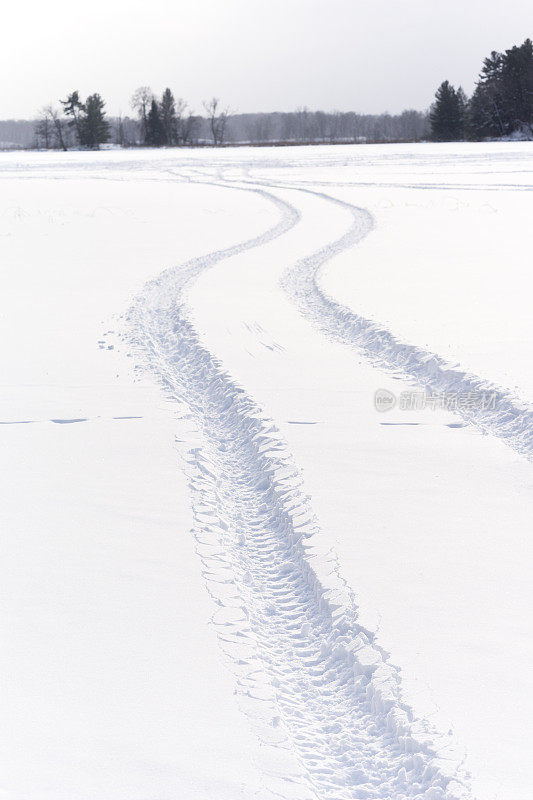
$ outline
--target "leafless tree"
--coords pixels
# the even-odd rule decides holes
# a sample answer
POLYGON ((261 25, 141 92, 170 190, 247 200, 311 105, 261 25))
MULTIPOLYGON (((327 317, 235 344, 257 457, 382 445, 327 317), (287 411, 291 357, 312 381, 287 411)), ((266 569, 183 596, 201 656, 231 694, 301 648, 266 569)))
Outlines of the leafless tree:
POLYGON ((181 129, 182 133, 181 144, 191 146, 197 144, 202 124, 202 117, 190 113, 183 121, 181 129))
POLYGON ((311 138, 310 121, 311 123, 311 114, 306 106, 297 108, 295 113, 296 119, 296 138, 301 141, 309 141, 311 138))
POLYGON ((119 114, 115 121, 114 128, 114 135, 115 143, 123 147, 125 143, 124 126, 122 115, 123 114, 119 114))
POLYGON ((141 139, 144 143, 146 139, 148 110, 154 97, 152 89, 147 86, 140 86, 133 94, 131 98, 131 106, 137 113, 139 117, 141 129, 141 139))
POLYGON ((55 146, 65 151, 67 150, 66 142, 67 130, 67 124, 65 120, 61 115, 59 110, 50 105, 45 108, 45 109, 51 121, 53 128, 53 135, 55 142, 55 146))
POLYGON ((280 138, 284 141, 294 141, 297 139, 296 122, 296 118, 295 114, 291 112, 292 113, 283 113, 281 117, 281 125, 280 138))
POLYGON ((49 149, 51 145, 53 129, 53 122, 50 114, 49 107, 44 107, 35 122, 35 134, 37 141, 37 145, 46 149, 49 149))
POLYGON ((253 115, 250 121, 246 123, 245 128, 248 139, 253 142, 264 142, 268 141, 271 135, 271 118, 269 114, 256 114, 258 115, 253 115))
MULTIPOLYGON (((185 115, 188 105, 182 98, 177 98, 175 101, 176 129, 176 142, 178 145, 186 143, 187 119, 185 115)), ((192 116, 189 113, 189 118, 192 116)))
POLYGON ((204 107, 206 111, 210 127, 214 145, 218 146, 223 144, 227 126, 227 123, 231 113, 228 107, 221 109, 219 98, 213 97, 209 102, 204 101, 204 107))
POLYGON ((329 120, 330 140, 333 141, 350 135, 344 130, 346 120, 344 119, 343 114, 339 111, 334 111, 329 115, 330 119, 329 120))

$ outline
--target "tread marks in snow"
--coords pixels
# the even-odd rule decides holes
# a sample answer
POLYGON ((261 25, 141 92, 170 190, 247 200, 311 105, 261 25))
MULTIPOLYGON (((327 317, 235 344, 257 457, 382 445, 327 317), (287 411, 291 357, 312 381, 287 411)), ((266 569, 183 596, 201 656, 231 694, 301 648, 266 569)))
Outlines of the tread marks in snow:
POLYGON ((478 376, 458 370, 438 355, 427 351, 420 347, 402 342, 387 329, 353 311, 330 297, 320 286, 320 270, 332 258, 360 242, 373 229, 373 218, 368 211, 320 192, 300 188, 296 190, 314 195, 343 208, 351 214, 352 222, 347 232, 340 238, 299 261, 286 272, 281 284, 295 302, 303 315, 309 318, 330 338, 358 348, 374 364, 419 384, 432 394, 447 394, 478 398, 483 395, 487 400, 484 408, 478 403, 458 408, 457 412, 464 420, 502 439, 506 444, 529 458, 533 459, 533 408, 518 401, 511 394, 478 376))
POLYGON ((188 405, 198 442, 188 453, 195 531, 208 589, 218 608, 214 618, 221 644, 236 672, 239 697, 270 756, 269 782, 277 796, 326 800, 354 800, 358 798, 446 800, 466 796, 466 789, 454 778, 454 769, 430 747, 431 735, 400 701, 400 676, 370 635, 357 624, 355 604, 331 557, 324 559, 309 546, 308 540, 317 529, 308 499, 302 494, 300 477, 273 421, 266 419, 257 405, 226 374, 218 361, 202 346, 192 326, 181 295, 186 284, 202 271, 227 258, 263 244, 286 232, 299 220, 296 210, 262 190, 255 190, 276 204, 283 214, 280 222, 260 237, 191 261, 180 268, 169 270, 148 285, 128 314, 131 336, 147 365, 153 369, 172 396, 188 405))

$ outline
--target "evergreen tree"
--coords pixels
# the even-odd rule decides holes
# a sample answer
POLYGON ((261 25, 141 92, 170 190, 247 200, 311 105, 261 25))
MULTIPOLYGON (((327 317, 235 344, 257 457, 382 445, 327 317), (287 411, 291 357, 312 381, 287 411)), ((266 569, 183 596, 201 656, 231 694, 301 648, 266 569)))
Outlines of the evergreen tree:
POLYGON ((501 77, 501 88, 504 100, 504 123, 508 133, 533 125, 533 42, 528 38, 520 47, 516 46, 505 52, 502 59, 503 63, 501 77))
POLYGON ((474 138, 482 138, 486 136, 500 136, 505 133, 504 108, 501 79, 503 64, 503 56, 499 53, 493 51, 490 56, 484 60, 482 69, 471 101, 469 117, 469 123, 474 138))
POLYGON ((504 53, 492 52, 490 57, 485 59, 471 103, 469 120, 473 138, 500 137, 526 128, 533 129, 533 43, 528 38, 520 47, 515 46, 504 53))
POLYGON ((84 107, 79 96, 79 92, 76 90, 69 95, 68 95, 66 100, 60 100, 60 102, 63 107, 65 115, 72 118, 68 122, 69 127, 74 128, 78 142, 81 144, 83 136, 82 131, 82 116, 84 111, 84 107))
POLYGON ((164 134, 165 144, 172 145, 177 143, 177 124, 176 105, 174 97, 170 89, 168 87, 163 93, 160 106, 160 116, 164 134))
POLYGON ((165 132, 161 118, 159 106, 156 100, 152 98, 151 106, 147 116, 146 127, 146 144, 152 146, 160 146, 165 144, 165 132))
POLYGON ((460 121, 461 121, 460 130, 460 138, 463 139, 467 137, 468 127, 469 100, 461 85, 456 92, 459 109, 460 121))
POLYGON ((430 112, 430 118, 432 138, 437 141, 455 141, 463 138, 465 125, 464 93, 460 89, 460 94, 448 81, 444 81, 436 92, 435 101, 430 112))
POLYGON ((96 93, 89 96, 83 106, 83 115, 80 126, 81 134, 80 143, 94 149, 98 149, 100 144, 108 141, 109 137, 109 124, 105 118, 105 113, 104 109, 105 103, 99 94, 96 93))

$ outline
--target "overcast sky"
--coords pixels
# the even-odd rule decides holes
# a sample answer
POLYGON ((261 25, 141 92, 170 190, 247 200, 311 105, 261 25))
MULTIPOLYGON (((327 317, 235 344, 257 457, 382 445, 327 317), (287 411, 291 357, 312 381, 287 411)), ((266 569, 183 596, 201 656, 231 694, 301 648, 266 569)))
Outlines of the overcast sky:
POLYGON ((357 0, 137 0, 38 0, 3 1, 0 22, 0 119, 32 117, 40 107, 77 88, 84 96, 98 90, 106 100, 109 113, 129 113, 129 99, 136 86, 149 85, 158 93, 168 85, 199 112, 203 99, 216 95, 237 111, 291 110, 304 105, 312 109, 398 112, 405 108, 427 108, 438 84, 445 78, 471 91, 483 58, 493 49, 502 50, 533 36, 533 0, 357 0))

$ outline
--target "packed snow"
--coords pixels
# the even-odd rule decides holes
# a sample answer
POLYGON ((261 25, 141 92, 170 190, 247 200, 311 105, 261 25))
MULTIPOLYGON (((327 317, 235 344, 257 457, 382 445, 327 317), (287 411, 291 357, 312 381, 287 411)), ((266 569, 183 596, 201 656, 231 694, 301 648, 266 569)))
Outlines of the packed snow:
POLYGON ((533 516, 533 381, 531 363, 530 271, 533 144, 512 142, 487 144, 306 147, 0 154, 0 240, 4 287, 0 315, 2 343, 1 461, 3 474, 2 686, 0 795, 11 800, 188 799, 453 800, 529 800, 533 702, 528 676, 533 664, 530 520, 533 516), (376 397, 393 398, 387 411, 376 407, 376 397))

